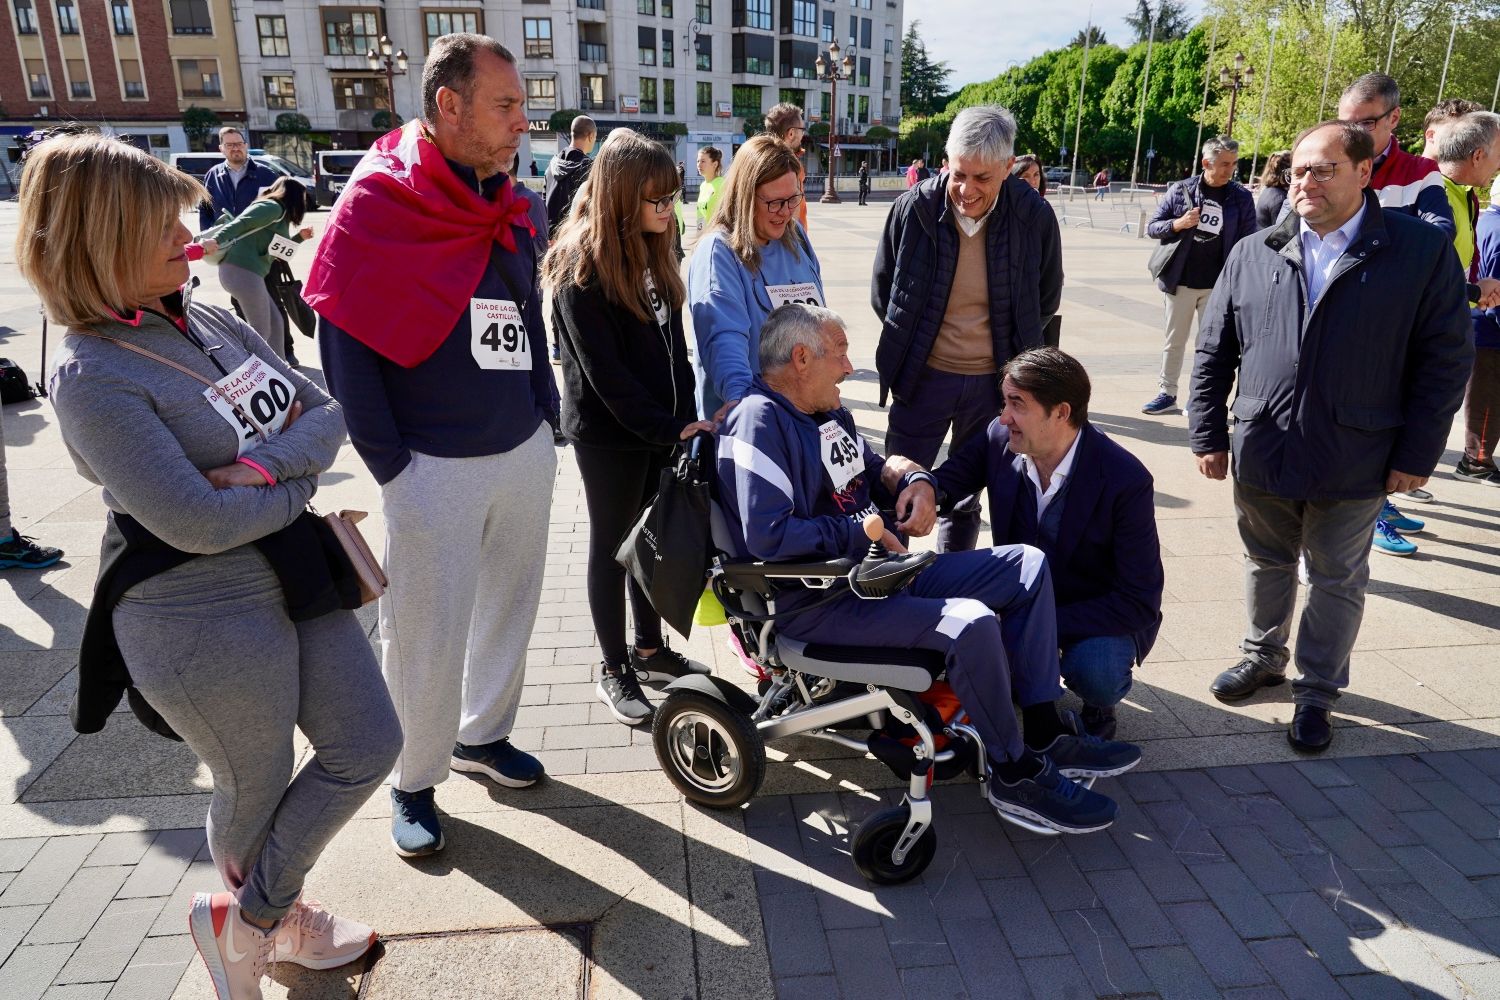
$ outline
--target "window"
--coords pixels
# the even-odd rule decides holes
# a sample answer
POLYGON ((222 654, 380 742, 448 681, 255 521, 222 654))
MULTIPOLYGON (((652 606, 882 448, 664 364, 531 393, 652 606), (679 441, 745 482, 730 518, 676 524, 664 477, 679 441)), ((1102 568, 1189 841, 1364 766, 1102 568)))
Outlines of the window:
POLYGON ((858 25, 858 18, 854 15, 849 15, 848 48, 856 48, 858 25))
POLYGON ((605 10, 605 0, 578 0, 578 6, 584 9, 605 10))
POLYGON ((895 50, 894 31, 894 27, 889 24, 885 26, 884 54, 888 56, 892 56, 895 50))
POLYGON ((671 116, 676 114, 675 107, 675 81, 671 79, 666 79, 662 81, 662 110, 663 114, 671 116))
POLYGON ((128 0, 112 0, 111 7, 114 34, 126 36, 134 34, 133 12, 128 0))
POLYGON ((710 116, 714 115, 712 84, 708 82, 697 82, 696 87, 696 113, 700 116, 710 116))
POLYGON ((661 0, 661 15, 665 18, 669 19, 673 17, 673 4, 672 0, 661 0))
POLYGON ((637 13, 641 15, 655 15, 656 11, 655 6, 655 0, 637 0, 637 13))
POLYGON ((178 59, 177 63, 179 80, 183 98, 222 98, 222 90, 217 59, 178 59))
POLYGON ((35 97, 46 98, 51 96, 50 85, 44 62, 39 59, 28 59, 25 61, 29 84, 30 96, 35 97))
POLYGON ((770 76, 774 74, 774 42, 770 36, 736 33, 732 38, 732 72, 737 73, 770 76))
POLYGON ((638 64, 644 66, 655 66, 657 57, 656 42, 656 29, 652 27, 638 26, 638 64))
POLYGON ((701 33, 695 37, 696 53, 696 63, 698 71, 712 71, 712 57, 711 36, 706 33, 701 33))
POLYGON ((123 85, 123 94, 126 99, 146 99, 146 94, 138 61, 122 59, 120 63, 120 72, 123 85))
POLYGON ((669 68, 674 67, 674 36, 672 31, 663 30, 661 44, 661 66, 669 68))
POLYGON ((860 21, 860 36, 859 48, 866 50, 870 49, 872 36, 872 21, 868 18, 862 18, 860 21))
POLYGON ((641 78, 639 82, 639 111, 644 114, 656 114, 658 109, 657 104, 657 80, 653 78, 641 78))
POLYGON ((605 92, 606 77, 593 75, 580 75, 580 105, 583 110, 606 109, 605 92))
POLYGON ((711 0, 696 0, 695 5, 695 15, 700 24, 712 24, 712 4, 711 0))
POLYGON ((524 53, 526 57, 554 59, 552 36, 552 23, 550 18, 524 18, 523 23, 525 44, 524 53))
POLYGON ((557 109, 556 84, 554 77, 544 78, 527 78, 527 103, 530 108, 552 110, 557 109))
POLYGON ((750 118, 760 114, 762 103, 762 88, 757 86, 737 85, 732 87, 732 113, 735 117, 750 118))
POLYGON ((780 44, 780 78, 787 78, 813 80, 817 79, 815 63, 818 56, 818 43, 814 41, 802 41, 782 40, 780 44))
POLYGON ((289 74, 263 76, 263 87, 267 109, 277 111, 295 110, 297 106, 294 77, 289 74))
POLYGON ((591 42, 580 40, 579 47, 579 60, 587 62, 603 63, 608 60, 608 45, 601 42, 591 42))
POLYGON ((434 41, 441 36, 452 33, 480 33, 482 29, 479 12, 459 11, 452 12, 442 11, 424 12, 425 43, 429 51, 434 41))
POLYGON ((67 59, 66 64, 66 69, 70 85, 70 96, 75 99, 91 99, 93 95, 88 77, 87 67, 83 59, 67 59))
POLYGON ((858 60, 858 85, 862 87, 870 87, 870 81, 871 61, 869 57, 860 57, 858 60))
POLYGON ((868 126, 869 118, 870 100, 868 96, 861 94, 858 98, 858 112, 857 119, 860 124, 868 126))
POLYGON ((829 122, 831 115, 831 94, 826 91, 820 93, 820 103, 821 117, 824 122, 829 122))
POLYGON ((170 0, 170 12, 174 34, 212 34, 212 25, 209 8, 208 0, 170 0))
POLYGON ((746 27, 769 31, 773 29, 771 0, 734 0, 732 12, 732 25, 736 27, 746 27))
POLYGON ((21 34, 37 34, 35 14, 32 4, 32 0, 14 0, 14 6, 18 31, 21 34))
POLYGON ((825 44, 831 43, 835 40, 834 27, 835 12, 831 10, 825 10, 822 14, 822 23, 820 37, 821 41, 825 44))
POLYGON ((388 109, 390 106, 385 77, 361 76, 342 76, 334 75, 331 79, 335 107, 340 110, 363 110, 388 109))
POLYGON ((56 7, 58 19, 58 30, 60 34, 69 35, 79 34, 79 27, 77 9, 74 5, 73 0, 57 0, 56 7))
POLYGON ((325 54, 330 55, 364 56, 368 51, 378 48, 378 40, 381 34, 379 12, 345 8, 326 8, 321 12, 325 36, 325 54))
POLYGON ((290 55, 287 33, 286 20, 284 16, 257 16, 256 20, 260 54, 264 57, 285 57, 290 55))
POLYGON ((805 108, 805 90, 789 89, 779 89, 778 102, 792 104, 800 108, 805 108))
POLYGON ((816 38, 818 30, 818 14, 815 0, 781 0, 781 34, 789 33, 816 38))

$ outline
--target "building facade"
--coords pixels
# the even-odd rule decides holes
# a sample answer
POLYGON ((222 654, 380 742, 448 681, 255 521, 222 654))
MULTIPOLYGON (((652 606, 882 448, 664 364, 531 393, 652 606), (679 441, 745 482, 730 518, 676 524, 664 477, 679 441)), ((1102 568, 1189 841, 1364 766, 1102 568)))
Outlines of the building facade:
POLYGON ((814 123, 836 120, 828 84, 815 81, 815 61, 833 40, 854 57, 854 79, 839 83, 838 131, 848 173, 856 168, 848 150, 877 145, 861 142, 866 129, 879 124, 893 129, 899 118, 901 0, 389 0, 236 0, 238 40, 252 139, 274 130, 278 114, 300 113, 337 148, 361 148, 386 129, 390 97, 384 72, 371 71, 366 56, 383 35, 409 56, 409 70, 394 79, 395 112, 403 120, 419 114, 421 69, 433 40, 450 31, 472 31, 492 35, 515 53, 526 84, 532 129, 529 155, 543 168, 560 141, 549 124, 553 113, 576 108, 595 118, 604 129, 625 125, 672 143, 691 174, 697 147, 715 143, 727 153, 744 137, 744 124, 782 100, 800 104, 814 123))

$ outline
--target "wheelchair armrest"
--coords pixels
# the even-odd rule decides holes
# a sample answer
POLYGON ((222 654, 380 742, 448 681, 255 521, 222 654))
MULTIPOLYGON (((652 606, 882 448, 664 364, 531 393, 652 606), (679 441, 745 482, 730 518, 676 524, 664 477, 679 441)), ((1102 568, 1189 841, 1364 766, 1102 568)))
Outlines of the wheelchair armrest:
POLYGON ((810 562, 798 562, 726 561, 720 564, 727 584, 735 589, 751 591, 768 596, 777 585, 797 580, 835 580, 847 578, 857 561, 847 558, 833 560, 810 562))

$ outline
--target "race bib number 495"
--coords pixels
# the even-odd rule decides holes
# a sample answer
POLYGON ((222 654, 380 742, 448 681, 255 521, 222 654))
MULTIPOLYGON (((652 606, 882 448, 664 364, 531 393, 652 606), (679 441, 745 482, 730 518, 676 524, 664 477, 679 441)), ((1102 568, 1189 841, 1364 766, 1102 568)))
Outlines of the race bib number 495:
POLYGON ((531 371, 532 364, 527 333, 518 306, 511 300, 472 298, 470 308, 471 332, 471 351, 479 367, 486 370, 531 371))
POLYGON ((245 455, 261 442, 256 424, 269 436, 279 432, 284 425, 294 397, 292 385, 269 364, 258 357, 253 356, 216 383, 218 389, 204 388, 204 396, 236 433, 238 441, 237 457, 245 455))
POLYGON ((789 303, 813 306, 823 306, 818 287, 814 282, 790 284, 768 285, 767 290, 773 309, 789 303))
POLYGON ((832 483, 832 489, 836 494, 864 471, 861 451, 856 442, 836 420, 829 420, 820 426, 820 456, 832 483))

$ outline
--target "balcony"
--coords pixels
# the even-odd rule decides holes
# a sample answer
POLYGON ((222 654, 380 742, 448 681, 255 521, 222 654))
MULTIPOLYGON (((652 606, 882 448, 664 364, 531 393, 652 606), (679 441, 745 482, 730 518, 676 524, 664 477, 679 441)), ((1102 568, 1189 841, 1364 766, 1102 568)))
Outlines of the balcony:
POLYGON ((581 62, 596 63, 608 63, 608 45, 601 43, 581 42, 579 44, 579 58, 581 62))
POLYGON ((604 99, 598 100, 587 97, 582 97, 580 103, 580 110, 585 111, 603 111, 614 112, 616 109, 616 101, 613 99, 604 99))
POLYGON ((577 0, 578 14, 579 23, 597 23, 602 24, 606 21, 605 0, 577 0))

